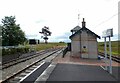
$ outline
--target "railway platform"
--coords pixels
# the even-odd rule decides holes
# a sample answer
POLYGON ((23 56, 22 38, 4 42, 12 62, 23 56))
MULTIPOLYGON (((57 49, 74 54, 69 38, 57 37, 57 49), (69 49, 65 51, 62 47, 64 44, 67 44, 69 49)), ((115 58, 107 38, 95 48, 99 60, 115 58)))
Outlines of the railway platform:
MULTIPOLYGON (((76 82, 81 83, 85 82, 92 83, 100 82, 99 83, 103 82, 112 83, 118 83, 118 64, 114 62, 113 67, 113 72, 116 76, 110 74, 99 66, 104 65, 104 63, 102 61, 98 60, 88 60, 84 59, 78 60, 78 58, 74 58, 69 56, 69 51, 63 59, 61 55, 57 56, 54 60, 51 61, 53 62, 48 62, 44 63, 47 64, 47 68, 45 69, 44 70, 38 77, 37 73, 38 74, 41 72, 37 72, 36 76, 35 74, 30 74, 33 75, 26 79, 29 79, 21 83, 29 82, 40 83, 62 82, 71 82, 75 83, 76 82), (34 76, 34 78, 35 78, 37 79, 32 80, 34 76)), ((42 66, 40 69, 41 70, 42 66)), ((39 71, 38 69, 37 71, 39 71)))
POLYGON ((118 81, 113 77, 107 72, 103 70, 100 66, 86 65, 67 64, 60 63, 58 64, 57 65, 47 80, 48 82, 51 81, 118 81))
POLYGON ((20 83, 27 83, 25 82, 34 83, 44 83, 59 82, 57 83, 62 82, 70 82, 77 83, 75 82, 82 83, 86 82, 90 83, 94 83, 98 82, 100 83, 104 82, 111 83, 118 83, 118 80, 114 77, 104 70, 99 66, 93 65, 84 65, 74 64, 58 63, 59 64, 51 63, 51 64, 47 62, 47 64, 46 62, 43 66, 43 69, 42 67, 38 69, 38 70, 33 73, 23 81, 20 83), (55 65, 53 66, 49 67, 51 66, 49 65, 55 65), (47 67, 46 69, 44 68, 47 67))
POLYGON ((49 55, 49 53, 43 54, 43 56, 39 56, 40 61, 36 61, 34 65, 27 68, 25 70, 13 77, 13 76, 10 78, 4 81, 1 82, 4 83, 52 83, 50 82, 57 83, 62 82, 83 83, 85 82, 90 83, 94 83, 98 82, 100 83, 104 82, 111 83, 119 83, 119 75, 120 64, 114 61, 113 60, 112 68, 113 66, 113 71, 111 75, 108 71, 107 71, 102 68, 101 66, 105 66, 105 64, 103 60, 91 59, 83 59, 79 57, 72 57, 70 54, 70 52, 67 52, 64 58, 61 56, 63 55, 62 50, 60 50, 56 52, 51 54, 51 51, 49 55))

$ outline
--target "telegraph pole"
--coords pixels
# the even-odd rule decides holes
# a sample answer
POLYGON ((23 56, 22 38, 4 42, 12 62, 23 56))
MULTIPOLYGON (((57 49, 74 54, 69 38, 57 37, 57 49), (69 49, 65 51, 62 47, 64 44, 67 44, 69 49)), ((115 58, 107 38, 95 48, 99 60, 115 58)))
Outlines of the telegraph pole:
POLYGON ((78 27, 79 25, 80 21, 79 23, 80 15, 79 13, 78 16, 78 27))

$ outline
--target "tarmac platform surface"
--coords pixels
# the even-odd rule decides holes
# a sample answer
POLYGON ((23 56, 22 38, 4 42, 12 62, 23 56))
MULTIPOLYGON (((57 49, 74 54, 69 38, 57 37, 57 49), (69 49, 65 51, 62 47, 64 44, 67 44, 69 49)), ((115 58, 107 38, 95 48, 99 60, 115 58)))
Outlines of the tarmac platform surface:
POLYGON ((105 71, 102 67, 99 66, 105 66, 105 63, 101 60, 85 59, 79 58, 75 58, 70 56, 70 52, 69 51, 63 59, 62 56, 62 55, 57 56, 55 59, 49 62, 45 62, 45 64, 32 74, 26 79, 23 81, 26 83, 27 80, 27 82, 38 83, 53 83, 51 82, 55 83, 60 82, 60 83, 64 82, 81 83, 85 82, 90 83, 101 83, 105 82, 109 83, 120 83, 120 82, 118 82, 119 76, 119 69, 120 67, 118 63, 114 62, 113 61, 112 67, 113 65, 113 72, 112 76, 109 72, 105 71), (49 67, 49 65, 52 65, 50 64, 54 65, 54 68, 52 68, 53 66, 49 67), (50 70, 51 72, 51 73, 49 72, 50 70))
POLYGON ((117 81, 115 78, 106 71, 104 70, 99 66, 87 65, 83 65, 69 64, 60 64, 62 63, 58 64, 57 65, 53 71, 50 75, 48 79, 46 80, 49 81, 117 81))

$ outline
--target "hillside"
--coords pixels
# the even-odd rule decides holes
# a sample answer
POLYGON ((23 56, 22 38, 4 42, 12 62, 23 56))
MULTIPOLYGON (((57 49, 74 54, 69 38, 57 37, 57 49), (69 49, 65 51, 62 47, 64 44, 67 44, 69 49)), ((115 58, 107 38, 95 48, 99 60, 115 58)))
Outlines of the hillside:
MULTIPOLYGON (((120 45, 120 41, 111 41, 112 49, 112 55, 116 56, 120 56, 120 48, 119 50, 120 45)), ((98 51, 100 52, 104 52, 104 42, 98 42, 98 51)), ((109 42, 107 42, 107 52, 110 52, 109 51, 109 42)), ((109 54, 110 53, 108 53, 108 54, 109 54)))

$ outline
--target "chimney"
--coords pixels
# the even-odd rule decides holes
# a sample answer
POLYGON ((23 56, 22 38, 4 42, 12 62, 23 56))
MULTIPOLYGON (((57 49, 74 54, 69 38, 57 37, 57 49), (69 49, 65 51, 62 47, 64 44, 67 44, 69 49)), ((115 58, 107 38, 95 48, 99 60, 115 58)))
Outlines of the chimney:
POLYGON ((85 27, 86 27, 86 21, 85 23, 84 19, 83 17, 82 28, 85 27))

